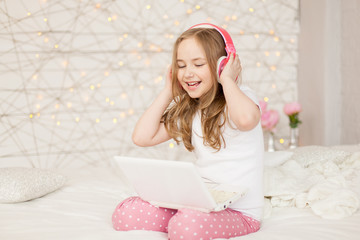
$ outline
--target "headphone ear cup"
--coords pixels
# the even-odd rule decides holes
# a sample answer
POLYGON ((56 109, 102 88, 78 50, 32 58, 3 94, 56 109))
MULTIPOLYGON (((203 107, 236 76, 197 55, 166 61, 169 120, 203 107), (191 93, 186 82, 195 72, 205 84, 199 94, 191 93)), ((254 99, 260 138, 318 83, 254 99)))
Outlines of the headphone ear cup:
POLYGON ((227 57, 225 56, 223 56, 219 58, 217 62, 217 79, 219 83, 220 81, 220 77, 221 73, 223 70, 225 66, 227 61, 226 62, 227 57))

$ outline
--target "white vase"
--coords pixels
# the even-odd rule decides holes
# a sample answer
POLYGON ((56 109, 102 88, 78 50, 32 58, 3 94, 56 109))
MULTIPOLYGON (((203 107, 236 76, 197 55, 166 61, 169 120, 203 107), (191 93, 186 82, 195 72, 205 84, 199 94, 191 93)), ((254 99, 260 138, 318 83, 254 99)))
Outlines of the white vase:
POLYGON ((267 151, 270 152, 274 152, 275 150, 274 134, 272 132, 268 132, 268 140, 267 151))
POLYGON ((297 128, 290 128, 290 142, 289 147, 290 149, 294 149, 294 148, 298 147, 298 139, 299 129, 297 128))

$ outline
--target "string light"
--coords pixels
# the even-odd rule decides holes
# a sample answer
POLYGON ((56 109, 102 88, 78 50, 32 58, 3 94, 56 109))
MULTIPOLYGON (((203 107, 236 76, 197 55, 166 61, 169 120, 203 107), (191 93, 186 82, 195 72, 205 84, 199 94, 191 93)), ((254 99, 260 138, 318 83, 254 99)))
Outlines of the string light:
MULTIPOLYGON (((54 43, 55 39, 54 40, 51 34, 52 29, 50 29, 48 35, 47 31, 43 33, 44 32, 38 31, 32 31, 32 35, 36 36, 35 34, 42 38, 35 38, 40 41, 44 40, 44 44, 50 42, 51 44, 47 45, 50 49, 52 46, 56 49, 61 48, 59 47, 63 48, 63 42, 54 43)), ((276 42, 280 41, 280 37, 283 35, 277 36, 275 34, 275 30, 267 28, 269 29, 263 29, 264 32, 257 33, 253 33, 247 32, 246 35, 257 39, 262 38, 267 35, 271 39, 276 42), (267 30, 269 35, 265 34, 267 30)), ((90 85, 94 79, 82 79, 82 82, 86 82, 88 80, 88 85, 76 86, 77 93, 83 98, 85 102, 89 102, 89 97, 84 97, 81 92, 83 87, 90 96, 89 89, 86 87, 89 86, 90 90, 94 90, 101 87, 101 83, 95 84, 90 85)), ((134 114, 134 109, 132 109, 130 104, 129 109, 123 111, 119 113, 118 117, 109 116, 107 119, 101 116, 101 122, 111 121, 115 124, 123 118, 125 118, 134 114)), ((154 53, 157 52, 161 52, 163 49, 155 44, 151 44, 149 41, 141 42, 136 43, 136 39, 134 44, 137 44, 137 48, 143 48, 149 49, 154 53)), ((154 83, 157 84, 163 82, 164 78, 162 76, 154 77, 153 83, 146 83, 146 85, 141 84, 137 84, 134 86, 138 86, 138 90, 142 91, 146 88, 147 90, 151 91, 151 86, 152 88, 154 83)), ((144 59, 139 62, 142 66, 147 66, 151 65, 152 58, 148 58, 145 54, 141 55, 142 50, 138 49, 138 52, 132 57, 139 59, 139 60, 144 59)), ((160 13, 159 17, 166 20, 170 19, 170 23, 173 21, 174 26, 179 26, 185 23, 181 22, 183 18, 179 17, 179 20, 174 21, 173 17, 166 14, 160 13)), ((197 13, 196 10, 200 10, 202 7, 199 5, 192 5, 191 8, 185 7, 187 5, 184 5, 184 9, 183 16, 187 14, 193 14, 197 13)), ((64 99, 60 100, 61 104, 57 103, 55 106, 56 109, 65 108, 73 108, 73 104, 76 105, 76 103, 68 102, 64 99)), ((238 16, 229 14, 229 15, 225 17, 226 24, 222 25, 225 29, 233 23, 227 23, 229 22, 238 20, 238 16)), ((278 66, 265 63, 258 61, 255 63, 257 67, 265 66, 264 67, 265 70, 267 66, 271 71, 276 71, 278 66)), ((28 118, 32 119, 36 116, 40 117, 40 112, 37 112, 41 107, 45 105, 42 101, 41 104, 36 104, 34 113, 28 114, 28 118)), ((111 12, 107 12, 108 15, 103 16, 103 21, 107 22, 106 21, 106 17, 109 23, 117 19, 117 15, 111 15, 111 12)), ((122 42, 129 37, 129 33, 121 33, 119 38, 119 34, 115 34, 114 38, 118 37, 118 42, 122 42)), ((285 52, 281 53, 280 51, 274 52, 270 50, 272 52, 266 51, 264 52, 265 56, 276 55, 274 56, 280 57, 285 52)), ((115 69, 113 67, 109 67, 109 71, 105 71, 104 74, 106 77, 110 75, 110 71, 112 73, 112 77, 118 69, 115 69)), ((107 107, 115 105, 115 102, 111 100, 111 96, 105 98, 106 104, 107 107)), ((120 95, 121 99, 125 99, 129 98, 128 95, 132 97, 133 93, 127 92, 120 95)), ((147 10, 151 10, 157 6, 148 4, 149 5, 142 4, 142 8, 144 12, 144 5, 147 10)), ((99 3, 95 3, 95 10, 103 7, 103 10, 109 6, 103 6, 99 3)), ((96 78, 104 80, 101 75, 104 70, 104 68, 98 72, 96 78)), ((65 60, 61 63, 64 67, 68 67, 70 63, 73 64, 73 60, 71 63, 65 60)), ((167 39, 173 39, 174 35, 170 33, 163 35, 167 39)), ((49 18, 43 18, 43 22, 52 22, 51 16, 46 16, 49 18)), ((118 61, 118 66, 123 67, 125 59, 118 61)), ((72 117, 72 122, 80 122, 80 117, 75 117, 77 118, 72 117)), ((38 73, 31 76, 33 80, 37 80, 39 77, 38 73)), ((55 122, 59 127, 62 123, 58 120, 52 121, 53 125, 55 122)), ((255 8, 247 8, 250 13, 255 13, 255 8)), ((291 43, 295 43, 295 38, 287 39, 286 40, 291 43)), ((85 71, 80 72, 81 77, 85 77, 87 75, 85 71)), ((68 89, 70 93, 73 93, 75 89, 73 87, 69 88, 65 88, 68 89)), ((169 148, 175 148, 175 143, 169 143, 169 148)), ((240 36, 245 34, 245 30, 239 30, 240 36)), ((274 89, 278 88, 274 82, 270 85, 274 89)), ((206 20, 207 22, 211 22, 213 18, 207 17, 206 20)), ((45 59, 46 55, 41 53, 41 60, 45 59)), ((51 119, 57 119, 59 116, 51 115, 51 119)), ((42 100, 43 96, 38 94, 38 100, 42 100)), ((264 97, 264 101, 267 102, 269 101, 269 97, 264 97)), ((100 123, 100 118, 96 118, 95 121, 96 123, 100 123)), ((284 139, 282 138, 278 140, 282 144, 284 143, 284 139)), ((36 54, 35 57, 40 59, 40 54, 36 54)), ((27 16, 31 16, 32 14, 31 12, 27 12, 27 16)), ((89 72, 91 76, 94 70, 89 70, 89 72)), ((131 34, 130 39, 137 37, 131 34)), ((179 0, 179 2, 184 3, 186 0, 179 0)), ((102 105, 104 105, 104 96, 102 99, 102 105)), ((94 117, 92 117, 91 122, 94 122, 94 117)), ((165 49, 168 50, 167 46, 164 46, 164 50, 165 49)), ((261 51, 259 46, 257 50, 261 51)), ((116 59, 114 63, 116 68, 116 59)), ((32 82, 34 85, 38 82, 32 82)), ((62 124, 65 126, 66 121, 62 124)), ((94 4, 90 7, 94 8, 94 4)), ((296 34, 292 35, 296 38, 296 34)), ((35 55, 31 55, 32 59, 35 55)), ((79 76, 74 77, 79 79, 79 76)), ((47 113, 42 115, 47 116, 47 113)), ((41 0, 45 2, 47 0, 41 0)), ((264 2, 266 0, 261 0, 264 2)), ((40 21, 42 18, 40 16, 40 21)), ((41 75, 42 77, 46 75, 41 75)), ((75 96, 74 94, 70 96, 75 96)), ((117 101, 117 106, 119 103, 117 101)), ((244 10, 247 12, 247 9, 244 10)), ((26 10, 25 12, 22 14, 26 13, 26 10)), ((159 43, 159 45, 161 44, 163 43, 159 43)), ((117 97, 116 99, 118 99, 118 95, 117 97)), ((62 119, 59 120, 63 121, 62 119)), ((279 34, 281 33, 276 33, 279 34)), ((121 45, 123 44, 118 44, 121 45)), ((101 95, 100 91, 99 92, 101 95)))

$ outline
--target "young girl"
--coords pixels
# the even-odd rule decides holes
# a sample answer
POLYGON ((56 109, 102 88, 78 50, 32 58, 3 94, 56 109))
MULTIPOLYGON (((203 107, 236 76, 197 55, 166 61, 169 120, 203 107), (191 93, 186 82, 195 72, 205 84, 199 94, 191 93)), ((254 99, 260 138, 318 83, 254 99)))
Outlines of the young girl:
POLYGON ((248 188, 247 195, 234 203, 228 209, 218 212, 203 213, 199 211, 187 209, 174 210, 154 206, 138 197, 132 197, 125 200, 116 207, 112 217, 113 225, 116 230, 126 231, 131 230, 148 230, 166 232, 170 240, 183 239, 207 239, 236 237, 259 231, 263 204, 262 179, 263 168, 262 164, 263 146, 262 130, 259 121, 261 115, 256 96, 250 88, 241 85, 241 64, 238 56, 230 53, 228 62, 218 78, 217 71, 217 62, 220 57, 227 55, 224 39, 218 29, 204 28, 191 28, 183 33, 175 43, 171 68, 168 72, 165 86, 155 100, 138 121, 133 133, 133 142, 140 146, 152 146, 166 141, 172 138, 178 142, 182 141, 187 150, 195 152, 196 158, 195 164, 204 178, 220 183, 244 186, 248 188))

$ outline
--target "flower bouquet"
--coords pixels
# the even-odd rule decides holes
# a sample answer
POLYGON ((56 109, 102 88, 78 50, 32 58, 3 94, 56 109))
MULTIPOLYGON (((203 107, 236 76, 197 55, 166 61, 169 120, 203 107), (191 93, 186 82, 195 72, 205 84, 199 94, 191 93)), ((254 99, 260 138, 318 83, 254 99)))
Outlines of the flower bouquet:
POLYGON ((261 125, 264 131, 268 133, 268 152, 275 151, 274 144, 274 133, 276 129, 275 128, 278 122, 280 117, 278 111, 274 110, 267 110, 267 103, 264 101, 260 101, 260 107, 262 111, 261 120, 261 125))
POLYGON ((302 110, 302 108, 301 104, 296 102, 291 102, 293 103, 289 103, 285 104, 283 110, 285 114, 289 117, 290 135, 290 146, 289 144, 290 149, 296 148, 298 144, 298 125, 302 123, 299 118, 299 114, 302 110))

